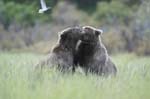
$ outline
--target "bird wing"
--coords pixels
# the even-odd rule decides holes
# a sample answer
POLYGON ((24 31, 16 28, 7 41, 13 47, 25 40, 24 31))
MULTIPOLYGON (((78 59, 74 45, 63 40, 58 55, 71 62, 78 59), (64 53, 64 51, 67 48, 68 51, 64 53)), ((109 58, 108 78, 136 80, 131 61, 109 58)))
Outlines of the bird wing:
POLYGON ((47 9, 46 4, 44 0, 40 0, 41 5, 42 9, 47 9))

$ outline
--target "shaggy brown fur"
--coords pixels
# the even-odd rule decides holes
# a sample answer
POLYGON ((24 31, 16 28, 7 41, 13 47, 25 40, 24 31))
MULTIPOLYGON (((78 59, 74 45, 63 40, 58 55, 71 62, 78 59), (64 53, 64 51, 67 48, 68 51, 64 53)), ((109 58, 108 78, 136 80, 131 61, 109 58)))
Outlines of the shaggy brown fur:
POLYGON ((53 49, 49 56, 44 60, 40 62, 37 66, 38 68, 41 67, 39 68, 48 67, 56 67, 56 65, 58 69, 62 71, 65 71, 72 70, 73 62, 73 57, 75 52, 75 48, 77 43, 80 38, 81 34, 81 30, 83 30, 79 27, 71 27, 73 28, 68 28, 64 30, 60 33, 58 43, 53 49))
POLYGON ((74 63, 77 65, 77 64, 82 67, 83 67, 83 68, 87 74, 89 72, 95 73, 101 75, 103 75, 116 74, 117 70, 116 67, 109 57, 106 49, 104 45, 102 44, 100 36, 102 33, 102 31, 95 28, 89 26, 85 26, 84 28, 83 26, 83 33, 81 39, 81 43, 78 45, 74 63))

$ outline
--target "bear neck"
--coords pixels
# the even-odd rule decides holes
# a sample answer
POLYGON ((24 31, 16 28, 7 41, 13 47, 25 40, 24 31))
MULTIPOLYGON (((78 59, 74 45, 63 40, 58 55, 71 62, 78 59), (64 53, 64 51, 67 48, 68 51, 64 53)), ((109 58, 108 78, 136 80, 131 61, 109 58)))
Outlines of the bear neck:
POLYGON ((95 55, 94 54, 96 49, 97 51, 97 47, 101 46, 100 45, 100 42, 92 43, 86 43, 82 42, 82 46, 83 50, 82 48, 84 54, 87 56, 95 55))

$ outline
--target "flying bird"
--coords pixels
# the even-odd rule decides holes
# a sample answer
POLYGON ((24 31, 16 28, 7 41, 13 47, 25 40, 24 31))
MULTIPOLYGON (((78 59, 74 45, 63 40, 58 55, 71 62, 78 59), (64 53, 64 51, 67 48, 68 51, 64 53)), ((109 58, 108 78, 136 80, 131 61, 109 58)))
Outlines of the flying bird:
POLYGON ((43 13, 51 8, 49 7, 47 7, 45 1, 44 0, 40 0, 41 8, 40 10, 39 8, 39 13, 43 13))

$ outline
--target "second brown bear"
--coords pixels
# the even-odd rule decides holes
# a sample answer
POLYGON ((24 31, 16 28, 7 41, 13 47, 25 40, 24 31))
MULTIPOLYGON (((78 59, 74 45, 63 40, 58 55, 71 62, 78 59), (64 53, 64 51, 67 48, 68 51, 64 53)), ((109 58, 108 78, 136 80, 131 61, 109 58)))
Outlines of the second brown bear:
POLYGON ((61 32, 59 35, 59 39, 57 44, 56 45, 52 50, 50 54, 47 58, 39 62, 36 66, 36 68, 40 68, 41 69, 47 67, 45 68, 57 67, 58 70, 59 68, 59 70, 64 72, 68 71, 72 71, 73 63, 73 59, 75 51, 75 48, 78 41, 81 35, 81 33, 82 29, 79 27, 70 27, 72 28, 68 28, 62 31, 61 32))
POLYGON ((82 67, 86 73, 91 72, 95 74, 102 75, 106 75, 104 76, 111 75, 116 75, 117 69, 115 65, 110 58, 105 47, 101 41, 100 35, 102 34, 102 31, 90 26, 84 26, 83 29, 83 33, 81 37, 81 42, 78 46, 77 44, 77 50, 74 60, 75 65, 78 65, 82 67))

